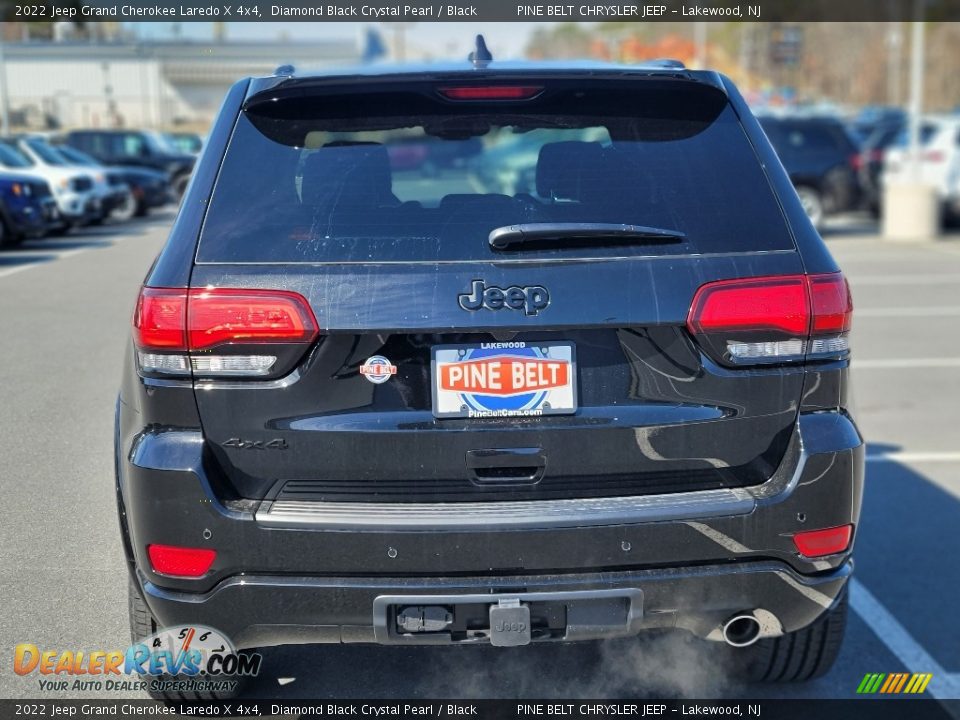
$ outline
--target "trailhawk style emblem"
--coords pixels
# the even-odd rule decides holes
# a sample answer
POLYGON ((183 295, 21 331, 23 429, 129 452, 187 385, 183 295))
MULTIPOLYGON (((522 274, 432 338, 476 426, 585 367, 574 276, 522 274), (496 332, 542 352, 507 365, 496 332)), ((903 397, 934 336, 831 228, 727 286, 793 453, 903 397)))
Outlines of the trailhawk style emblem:
POLYGON ((486 286, 484 280, 473 280, 470 292, 459 294, 458 298, 459 306, 465 310, 474 311, 484 307, 491 310, 498 310, 503 308, 522 310, 528 315, 535 315, 550 304, 550 298, 548 290, 542 286, 512 286, 505 289, 495 286, 486 286))
POLYGON ((433 348, 433 413, 438 418, 472 418, 537 416, 549 414, 573 414, 576 410, 576 395, 574 346, 568 342, 544 342, 530 343, 517 342, 491 342, 471 345, 441 346, 433 348))
POLYGON ((359 368, 360 374, 372 383, 377 384, 382 384, 388 380, 397 373, 397 367, 391 363, 388 359, 382 356, 377 355, 369 358, 359 368))

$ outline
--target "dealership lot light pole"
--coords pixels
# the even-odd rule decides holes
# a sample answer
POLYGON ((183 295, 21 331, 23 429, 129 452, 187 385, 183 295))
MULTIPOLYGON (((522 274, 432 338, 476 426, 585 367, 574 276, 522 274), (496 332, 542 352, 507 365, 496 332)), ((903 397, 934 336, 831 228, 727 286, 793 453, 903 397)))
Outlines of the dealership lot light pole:
POLYGON ((9 108, 6 67, 4 53, 3 33, 5 29, 6 23, 0 22, 0 133, 4 136, 9 135, 9 108))
POLYGON ((890 240, 927 240, 937 237, 940 232, 940 215, 939 200, 936 188, 924 183, 922 176, 920 131, 923 107, 925 41, 924 0, 915 0, 915 18, 912 24, 908 130, 909 137, 907 158, 908 170, 906 181, 898 182, 885 181, 883 193, 883 236, 890 240))

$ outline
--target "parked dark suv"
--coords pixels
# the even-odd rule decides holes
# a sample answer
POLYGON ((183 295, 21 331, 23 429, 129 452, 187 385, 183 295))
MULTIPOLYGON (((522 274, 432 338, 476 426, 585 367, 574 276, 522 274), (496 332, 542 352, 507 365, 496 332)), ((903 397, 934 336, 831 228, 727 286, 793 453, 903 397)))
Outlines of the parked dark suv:
POLYGON ((814 225, 820 227, 826 216, 858 209, 863 201, 859 175, 861 161, 858 146, 841 121, 831 117, 765 117, 760 121, 796 189, 803 206, 814 225))
POLYGON ((828 670, 841 643, 863 480, 863 441, 848 411, 850 297, 846 281, 810 222, 759 125, 728 78, 671 64, 642 66, 466 65, 245 79, 229 92, 165 248, 147 275, 135 309, 116 421, 117 491, 131 579, 131 625, 136 638, 166 626, 197 624, 216 628, 241 648, 297 643, 472 644, 508 645, 633 635, 655 628, 679 628, 716 643, 716 652, 752 678, 805 681, 828 670), (422 170, 391 163, 392 148, 412 142, 490 153, 519 136, 540 143, 533 187, 510 194, 500 178, 490 191, 464 161, 422 170))
POLYGON ((171 192, 178 200, 184 193, 196 160, 195 156, 170 146, 161 134, 146 131, 130 130, 78 130, 67 133, 64 137, 65 143, 90 155, 105 165, 130 165, 154 169, 166 174, 170 181, 171 192))

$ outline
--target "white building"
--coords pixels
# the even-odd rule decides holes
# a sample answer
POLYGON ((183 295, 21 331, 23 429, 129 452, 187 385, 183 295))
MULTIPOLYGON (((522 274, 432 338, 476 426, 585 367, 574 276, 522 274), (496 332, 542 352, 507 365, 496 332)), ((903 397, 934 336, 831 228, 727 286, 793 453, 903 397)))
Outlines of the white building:
POLYGON ((360 51, 357 43, 349 40, 327 40, 315 42, 149 42, 139 43, 39 42, 7 43, 3 45, 6 90, 12 123, 25 124, 38 128, 54 124, 61 127, 108 127, 115 126, 168 128, 181 123, 202 124, 210 122, 230 84, 242 76, 272 74, 276 67, 285 63, 312 68, 358 62, 360 51))

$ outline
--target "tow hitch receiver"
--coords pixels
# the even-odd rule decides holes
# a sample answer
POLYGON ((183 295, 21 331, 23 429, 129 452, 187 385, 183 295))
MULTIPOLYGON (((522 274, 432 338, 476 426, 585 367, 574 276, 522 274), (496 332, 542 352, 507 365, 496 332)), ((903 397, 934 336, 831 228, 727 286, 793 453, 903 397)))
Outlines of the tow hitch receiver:
POLYGON ((489 613, 490 641, 493 646, 506 647, 528 645, 531 641, 531 634, 530 611, 529 606, 520 604, 520 600, 512 597, 507 599, 500 599, 498 603, 490 606, 489 613))
POLYGON ((441 632, 450 626, 453 620, 453 616, 447 608, 438 606, 410 606, 402 609, 397 616, 397 625, 399 629, 409 633, 422 632, 441 632))

